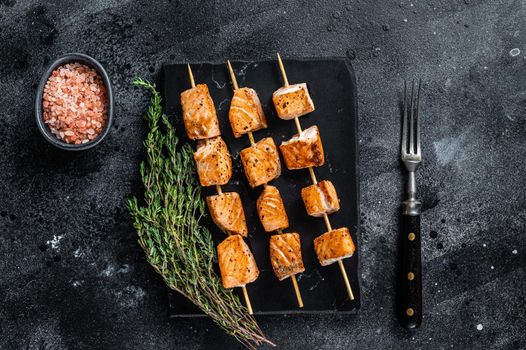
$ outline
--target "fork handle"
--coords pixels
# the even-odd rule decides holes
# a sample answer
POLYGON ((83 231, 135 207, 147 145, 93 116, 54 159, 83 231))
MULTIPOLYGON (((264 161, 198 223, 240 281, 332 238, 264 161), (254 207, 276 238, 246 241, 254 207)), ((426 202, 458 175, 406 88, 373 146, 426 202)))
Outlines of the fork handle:
POLYGON ((402 245, 402 249, 399 279, 400 286, 397 307, 400 314, 400 321, 404 327, 410 329, 417 328, 421 325, 422 319, 422 281, 421 258, 421 241, 420 214, 414 215, 409 215, 405 212, 402 216, 402 235, 401 239, 402 245))

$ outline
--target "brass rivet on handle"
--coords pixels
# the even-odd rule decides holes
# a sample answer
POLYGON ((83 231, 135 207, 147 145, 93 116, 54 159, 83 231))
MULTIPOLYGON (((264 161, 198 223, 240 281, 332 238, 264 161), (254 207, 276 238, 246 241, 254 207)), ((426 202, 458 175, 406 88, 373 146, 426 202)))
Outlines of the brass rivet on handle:
POLYGON ((415 277, 414 273, 413 272, 409 272, 407 275, 408 280, 412 281, 415 277))
POLYGON ((406 314, 409 316, 413 316, 414 314, 414 310, 411 308, 409 308, 406 310, 406 314))
POLYGON ((414 233, 412 232, 408 234, 408 239, 411 241, 413 241, 416 237, 414 233))

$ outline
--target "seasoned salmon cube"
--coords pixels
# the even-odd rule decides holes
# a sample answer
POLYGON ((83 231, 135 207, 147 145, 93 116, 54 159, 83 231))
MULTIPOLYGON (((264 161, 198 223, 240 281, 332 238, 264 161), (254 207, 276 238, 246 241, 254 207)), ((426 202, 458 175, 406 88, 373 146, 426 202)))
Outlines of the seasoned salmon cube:
POLYGON ((309 113, 315 110, 313 102, 309 94, 306 83, 302 83, 300 84, 295 84, 280 88, 273 93, 273 102, 279 118, 286 120, 294 119, 295 117, 299 117, 309 113))
POLYGON ((230 123, 235 137, 237 138, 245 134, 262 129, 267 127, 266 119, 259 99, 256 91, 250 88, 244 87, 235 90, 231 103, 229 114, 230 123))
POLYGON ((189 138, 193 140, 198 140, 210 138, 221 135, 215 107, 206 84, 198 84, 198 85, 181 93, 181 102, 183 113, 183 118, 186 131, 189 138))
POLYGON ((321 235, 314 240, 314 247, 321 265, 326 266, 338 261, 352 256, 355 251, 355 246, 348 229, 344 227, 337 229, 325 233, 321 235))
POLYGON ((334 213, 340 209, 339 199, 333 184, 329 181, 325 180, 307 187, 306 187, 301 190, 301 196, 305 205, 308 215, 316 217, 320 217, 326 214, 334 213))
POLYGON ((226 288, 242 287, 256 280, 259 275, 259 271, 254 257, 246 243, 240 235, 231 235, 222 242, 217 247, 219 267, 222 278, 223 286, 226 288))
POLYGON ((241 160, 249 183, 252 188, 266 183, 280 176, 281 172, 281 166, 279 156, 276 145, 271 137, 269 137, 261 140, 253 146, 243 149, 240 153, 241 160))
POLYGON ((266 232, 270 232, 282 229, 286 229, 289 225, 288 219, 283 202, 283 201, 277 188, 269 185, 265 187, 257 201, 257 209, 260 220, 266 232))
POLYGON ((224 232, 228 234, 238 234, 246 237, 248 233, 244 211, 241 199, 238 193, 234 192, 226 192, 221 194, 208 196, 206 200, 211 216, 215 224, 224 232))
POLYGON ((300 238, 298 233, 283 233, 285 234, 272 235, 270 239, 270 258, 273 269, 276 276, 280 281, 293 275, 304 272, 305 270, 302 258, 300 238))
POLYGON ((315 167, 323 165, 325 161, 323 148, 319 132, 317 126, 312 126, 293 136, 290 140, 282 142, 280 149, 284 159, 287 168, 291 170, 296 169, 301 169, 311 167, 315 167))
POLYGON ((194 157, 197 166, 197 170, 201 186, 223 185, 229 182, 232 175, 232 161, 226 144, 220 136, 213 138, 199 141, 197 147, 194 157))

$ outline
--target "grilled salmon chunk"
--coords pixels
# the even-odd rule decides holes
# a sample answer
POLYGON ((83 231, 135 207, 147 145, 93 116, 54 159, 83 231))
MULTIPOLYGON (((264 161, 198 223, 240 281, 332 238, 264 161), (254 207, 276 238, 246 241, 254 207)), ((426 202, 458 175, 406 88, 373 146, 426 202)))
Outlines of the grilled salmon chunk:
POLYGON ((267 127, 266 119, 259 99, 256 91, 250 88, 244 87, 245 88, 236 89, 233 96, 229 112, 229 119, 235 137, 238 138, 244 134, 262 129, 267 127))
POLYGON ((326 266, 338 261, 352 256, 355 250, 355 246, 348 229, 344 227, 337 229, 325 233, 321 235, 314 240, 314 247, 321 265, 326 266))
POLYGON ((231 235, 217 246, 219 266, 222 278, 223 286, 226 288, 242 287, 256 280, 259 275, 259 271, 254 258, 248 246, 240 235, 231 235))
POLYGON ((265 187, 257 201, 257 209, 260 220, 266 232, 269 232, 281 229, 286 229, 289 225, 288 219, 283 202, 283 201, 277 188, 269 185, 265 187))
POLYGON ((254 145, 244 149, 240 153, 241 160, 249 183, 252 188, 253 188, 266 183, 280 176, 281 172, 281 166, 279 156, 276 145, 271 137, 269 137, 261 140, 254 145))
POLYGON ((302 83, 300 84, 295 84, 280 88, 273 93, 273 102, 279 118, 286 120, 294 119, 295 117, 299 117, 309 113, 315 110, 313 102, 309 94, 306 83, 302 83))
POLYGON ((320 135, 317 126, 312 126, 293 136, 290 140, 282 142, 280 149, 287 167, 289 170, 320 166, 325 163, 323 147, 321 141, 320 135))
POLYGON ((219 136, 220 132, 218 120, 215 107, 206 84, 198 84, 196 86, 181 93, 181 102, 183 113, 183 118, 186 131, 189 138, 193 140, 199 140, 219 136))
POLYGON ((284 233, 286 234, 272 235, 270 239, 270 258, 273 269, 276 276, 280 281, 288 277, 305 271, 305 270, 302 258, 300 238, 298 233, 284 233))
POLYGON ((228 234, 238 234, 246 237, 248 232, 244 211, 241 199, 238 193, 234 192, 227 192, 221 194, 209 196, 206 199, 207 204, 212 218, 215 224, 224 232, 228 234))
POLYGON ((232 161, 226 144, 220 136, 213 138, 199 141, 197 147, 194 157, 201 186, 223 185, 229 182, 232 175, 232 161))
POLYGON ((306 187, 301 190, 301 196, 305 205, 308 215, 316 217, 320 217, 326 214, 334 213, 340 209, 339 199, 333 184, 329 181, 325 180, 307 187, 306 187))

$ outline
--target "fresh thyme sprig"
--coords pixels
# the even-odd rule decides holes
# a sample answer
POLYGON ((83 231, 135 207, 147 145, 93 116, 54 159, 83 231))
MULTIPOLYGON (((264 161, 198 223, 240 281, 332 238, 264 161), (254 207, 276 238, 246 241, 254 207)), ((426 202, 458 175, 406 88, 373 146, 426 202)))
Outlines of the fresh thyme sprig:
POLYGON ((219 276, 214 272, 213 263, 217 260, 210 231, 199 223, 206 212, 199 185, 196 180, 192 148, 187 144, 180 146, 173 127, 163 112, 161 97, 154 84, 142 79, 134 79, 134 85, 147 89, 152 93, 151 102, 145 117, 150 129, 144 144, 146 151, 146 160, 140 164, 140 173, 145 189, 144 204, 140 205, 136 198, 129 199, 128 204, 138 236, 139 243, 144 250, 148 261, 163 278, 168 286, 182 294, 208 315, 226 332, 250 349, 265 343, 273 345, 263 334, 254 318, 249 315, 237 296, 223 287, 219 276))

